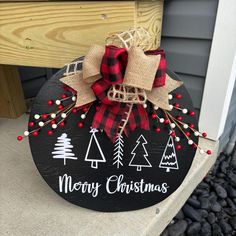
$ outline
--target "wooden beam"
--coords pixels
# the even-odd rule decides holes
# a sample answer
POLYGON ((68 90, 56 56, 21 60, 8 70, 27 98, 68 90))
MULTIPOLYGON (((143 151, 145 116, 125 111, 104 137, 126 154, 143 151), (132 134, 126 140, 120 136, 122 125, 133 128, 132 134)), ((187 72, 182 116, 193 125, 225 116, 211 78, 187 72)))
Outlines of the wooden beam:
POLYGON ((140 26, 146 28, 152 36, 153 36, 154 40, 152 44, 152 49, 155 49, 160 46, 161 34, 162 25, 163 13, 163 6, 164 1, 154 1, 150 2, 144 1, 136 1, 136 8, 135 21, 134 25, 136 26, 140 26))
POLYGON ((23 114, 26 110, 26 106, 23 93, 19 76, 16 66, 10 66, 0 65, 0 95, 1 93, 0 102, 0 117, 15 118, 23 114))
POLYGON ((160 34, 162 15, 163 0, 153 1, 155 2, 115 1, 111 2, 107 1, 96 1, 92 2, 86 1, 66 2, 42 2, 0 3, 0 64, 7 64, 35 66, 50 67, 61 67, 65 64, 78 57, 85 54, 91 44, 104 44, 105 39, 108 34, 125 30, 136 25, 146 26, 151 31, 156 34, 158 43, 160 39, 160 34))

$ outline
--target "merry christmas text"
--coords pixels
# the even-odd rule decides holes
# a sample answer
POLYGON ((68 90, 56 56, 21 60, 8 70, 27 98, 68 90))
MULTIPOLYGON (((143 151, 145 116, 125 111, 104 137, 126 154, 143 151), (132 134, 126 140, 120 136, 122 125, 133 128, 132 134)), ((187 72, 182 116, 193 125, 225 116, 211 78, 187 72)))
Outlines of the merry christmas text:
MULTIPOLYGON (((137 193, 154 192, 167 193, 169 187, 167 183, 157 184, 149 183, 145 183, 144 178, 139 181, 131 181, 127 183, 127 182, 123 181, 124 177, 122 174, 118 176, 114 175, 113 175, 107 178, 106 185, 105 187, 108 194, 123 193, 128 194, 132 192, 137 193)), ((73 182, 72 176, 68 176, 67 174, 62 175, 64 176, 59 176, 59 191, 62 192, 66 193, 76 191, 81 191, 81 193, 86 193, 90 194, 94 197, 97 197, 99 192, 99 188, 101 187, 101 184, 97 182, 93 182, 89 183, 87 181, 83 182, 79 181, 80 182, 73 182)))

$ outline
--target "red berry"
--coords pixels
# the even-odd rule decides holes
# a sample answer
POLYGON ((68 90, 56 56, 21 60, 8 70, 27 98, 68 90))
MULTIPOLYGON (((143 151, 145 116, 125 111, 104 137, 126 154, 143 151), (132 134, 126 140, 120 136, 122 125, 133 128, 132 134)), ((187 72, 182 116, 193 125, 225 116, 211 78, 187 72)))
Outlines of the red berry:
POLYGON ((175 135, 177 134, 173 131, 169 134, 173 137, 177 136, 175 135))
POLYGON ((63 106, 62 105, 58 105, 58 110, 62 110, 63 108, 63 106))
POLYGON ((192 124, 189 124, 190 129, 191 128, 194 128, 194 124, 190 123, 192 124))
POLYGON ((177 145, 176 148, 178 150, 179 150, 183 147, 181 145, 177 145))
POLYGON ((77 109, 75 108, 73 109, 72 110, 73 113, 77 113, 77 109))
POLYGON ((35 137, 38 136, 38 132, 36 131, 35 131, 31 134, 35 137))
POLYGON ((156 119, 156 117, 157 117, 155 113, 154 113, 151 115, 152 119, 156 119))
POLYGON ((190 111, 189 114, 190 116, 194 116, 195 114, 195 112, 194 111, 190 111))
POLYGON ((49 136, 53 135, 53 131, 52 130, 48 130, 48 132, 47 132, 49 136))
POLYGON ((205 132, 203 132, 202 135, 205 139, 207 137, 207 133, 205 132))
POLYGON ((83 109, 84 114, 85 113, 88 112, 88 108, 86 107, 84 108, 83 109))
POLYGON ((212 151, 211 150, 207 150, 206 154, 207 153, 209 155, 213 154, 212 153, 212 151))
POLYGON ((67 95, 66 94, 62 94, 61 97, 63 99, 67 98, 67 95))
POLYGON ((182 121, 182 117, 181 116, 177 116, 176 118, 178 121, 182 121))
POLYGON ((19 141, 20 141, 24 138, 22 136, 18 136, 17 139, 19 141))
POLYGON ((29 122, 28 125, 29 127, 33 127, 34 126, 34 122, 29 122))
POLYGON ((157 128, 155 128, 155 132, 159 133, 161 130, 159 127, 157 128))
POLYGON ((83 127, 83 122, 78 122, 78 127, 81 128, 83 127))
POLYGON ((45 119, 43 120, 47 119, 48 115, 46 114, 42 114, 42 119, 45 119))
POLYGON ((178 99, 181 99, 182 97, 182 95, 181 94, 177 94, 174 96, 178 99))
POLYGON ((56 121, 55 120, 51 120, 50 123, 51 125, 56 123, 56 121))
POLYGON ((96 111, 97 111, 101 108, 99 106, 96 106, 96 111))
POLYGON ((65 122, 62 121, 59 125, 62 127, 66 126, 65 125, 65 122))
POLYGON ((167 119, 165 119, 164 122, 164 124, 169 124, 169 120, 167 119))
POLYGON ((178 108, 180 107, 180 104, 178 103, 174 103, 174 106, 178 108))
POLYGON ((190 136, 190 132, 185 132, 185 135, 189 137, 190 136))
POLYGON ((53 105, 53 101, 52 100, 48 100, 47 104, 50 106, 53 105))

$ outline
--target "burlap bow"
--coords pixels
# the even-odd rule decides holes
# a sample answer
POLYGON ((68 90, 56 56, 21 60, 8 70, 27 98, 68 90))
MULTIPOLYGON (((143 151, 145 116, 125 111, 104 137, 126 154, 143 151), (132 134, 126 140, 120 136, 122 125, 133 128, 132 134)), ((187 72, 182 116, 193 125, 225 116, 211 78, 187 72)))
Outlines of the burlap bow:
POLYGON ((166 65, 164 52, 161 50, 144 51, 138 47, 131 47, 128 51, 124 48, 120 48, 113 46, 106 46, 92 45, 84 59, 82 69, 71 75, 67 75, 60 80, 78 92, 75 107, 79 107, 87 104, 93 102, 98 99, 101 101, 101 106, 94 116, 92 127, 97 128, 104 129, 113 142, 117 134, 120 124, 123 119, 123 115, 128 112, 128 108, 127 104, 132 104, 132 110, 129 115, 130 119, 127 126, 123 131, 127 134, 129 130, 133 130, 137 127, 144 129, 149 129, 149 122, 147 114, 142 104, 148 100, 155 105, 163 109, 169 110, 168 93, 180 86, 182 82, 173 80, 165 73, 166 65))

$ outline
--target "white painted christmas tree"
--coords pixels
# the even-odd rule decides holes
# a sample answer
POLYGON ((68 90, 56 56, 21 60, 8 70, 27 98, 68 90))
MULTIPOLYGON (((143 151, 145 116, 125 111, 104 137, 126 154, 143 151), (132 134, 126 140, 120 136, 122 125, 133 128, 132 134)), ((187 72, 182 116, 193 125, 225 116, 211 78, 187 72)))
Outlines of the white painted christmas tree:
POLYGON ((159 168, 166 168, 166 172, 170 172, 170 169, 179 169, 178 164, 177 158, 174 145, 173 137, 171 135, 168 140, 167 144, 163 153, 162 158, 159 165, 159 168))
POLYGON ((147 142, 143 135, 140 135, 136 142, 137 143, 135 147, 134 148, 131 153, 133 156, 129 164, 129 166, 133 166, 137 167, 137 171, 141 171, 143 167, 152 167, 152 166, 147 158, 148 154, 146 149, 144 145, 148 144, 147 143, 147 142))
POLYGON ((113 157, 114 155, 113 161, 113 165, 117 165, 116 166, 118 170, 120 166, 123 166, 122 159, 123 161, 123 151, 124 143, 123 136, 119 134, 118 135, 115 142, 114 147, 114 152, 113 157))
POLYGON ((77 156, 76 158, 74 153, 72 153, 73 144, 72 146, 71 143, 71 139, 67 137, 67 135, 68 134, 64 133, 59 137, 57 139, 57 143, 55 145, 53 153, 52 151, 53 157, 53 158, 58 159, 63 159, 64 161, 64 165, 66 165, 66 160, 68 159, 73 160, 77 160, 77 156))
POLYGON ((98 162, 106 162, 106 160, 102 150, 96 136, 96 134, 98 131, 97 129, 93 128, 92 127, 90 131, 91 135, 90 140, 88 146, 85 158, 85 161, 90 161, 91 163, 91 168, 97 169, 98 167, 98 162), (93 149, 92 151, 92 155, 91 153, 91 149, 93 149))

